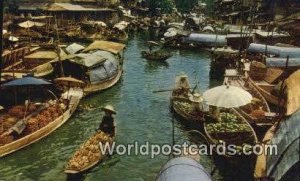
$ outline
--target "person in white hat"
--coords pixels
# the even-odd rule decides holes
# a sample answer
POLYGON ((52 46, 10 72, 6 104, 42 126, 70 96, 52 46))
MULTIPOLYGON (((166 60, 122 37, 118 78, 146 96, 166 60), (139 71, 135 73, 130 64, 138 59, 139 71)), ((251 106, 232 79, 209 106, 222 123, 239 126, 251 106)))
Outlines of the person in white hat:
POLYGON ((116 114, 116 112, 113 106, 109 105, 106 106, 101 109, 105 112, 104 118, 103 116, 102 120, 101 124, 100 124, 98 129, 95 131, 102 131, 112 136, 114 136, 115 132, 115 130, 114 119, 112 115, 115 114, 116 114))

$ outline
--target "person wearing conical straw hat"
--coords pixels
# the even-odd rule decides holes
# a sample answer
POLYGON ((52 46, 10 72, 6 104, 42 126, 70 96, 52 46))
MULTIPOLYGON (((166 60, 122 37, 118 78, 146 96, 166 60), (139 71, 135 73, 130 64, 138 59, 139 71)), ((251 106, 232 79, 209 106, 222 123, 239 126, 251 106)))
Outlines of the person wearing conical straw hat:
POLYGON ((175 88, 173 93, 177 96, 181 96, 188 97, 188 94, 190 89, 190 85, 188 80, 188 76, 184 73, 180 73, 182 74, 176 78, 175 88))
POLYGON ((95 131, 99 132, 97 131, 103 131, 103 132, 108 134, 112 136, 114 136, 115 132, 115 130, 114 119, 112 115, 115 114, 116 114, 116 112, 113 106, 111 105, 107 105, 101 109, 105 112, 104 118, 103 116, 102 120, 101 124, 100 124, 98 129, 95 131))

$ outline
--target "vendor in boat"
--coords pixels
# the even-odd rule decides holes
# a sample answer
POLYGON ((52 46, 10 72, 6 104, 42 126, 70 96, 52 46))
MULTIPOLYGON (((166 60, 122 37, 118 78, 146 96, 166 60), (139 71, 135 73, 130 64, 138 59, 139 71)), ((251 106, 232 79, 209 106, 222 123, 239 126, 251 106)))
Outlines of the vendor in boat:
POLYGON ((190 90, 190 85, 188 81, 188 76, 184 74, 180 76, 179 76, 177 80, 176 81, 175 90, 174 88, 173 95, 175 96, 179 96, 188 97, 188 94, 190 90))
POLYGON ((192 114, 196 115, 200 115, 200 117, 203 113, 203 97, 202 99, 201 94, 197 93, 195 93, 190 99, 192 103, 192 114))
POLYGON ((98 129, 97 130, 97 131, 101 131, 100 130, 112 136, 114 136, 115 132, 114 119, 112 115, 117 113, 115 112, 117 111, 115 111, 113 106, 109 105, 108 105, 101 109, 105 112, 104 118, 103 116, 102 121, 98 129))

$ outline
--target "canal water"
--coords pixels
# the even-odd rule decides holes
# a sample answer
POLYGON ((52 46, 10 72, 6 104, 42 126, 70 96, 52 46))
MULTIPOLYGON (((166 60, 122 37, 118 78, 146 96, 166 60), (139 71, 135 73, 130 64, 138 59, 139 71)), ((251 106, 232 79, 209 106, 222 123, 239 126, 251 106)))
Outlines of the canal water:
MULTIPOLYGON (((204 51, 174 50, 170 50, 173 56, 167 60, 168 64, 163 64, 155 62, 150 62, 140 57, 140 52, 148 47, 146 41, 151 39, 147 34, 134 35, 128 42, 125 53, 124 68, 124 73, 121 81, 117 85, 110 89, 99 94, 94 95, 82 100, 81 107, 85 107, 91 105, 97 108, 90 110, 79 111, 64 125, 52 134, 39 142, 6 157, 0 159, 0 180, 66 180, 67 178, 63 171, 68 160, 77 147, 92 134, 99 124, 103 115, 99 108, 108 104, 112 104, 118 112, 116 116, 117 132, 117 144, 129 144, 135 141, 142 143, 148 142, 158 144, 172 144, 172 114, 169 108, 169 104, 170 92, 153 93, 153 91, 163 89, 170 89, 174 86, 175 80, 175 76, 183 72, 187 74, 192 85, 199 84, 202 92, 211 86, 215 86, 219 82, 209 81, 210 59, 210 54, 204 51)), ((154 180, 161 167, 162 167, 170 157, 161 155, 151 159, 150 156, 136 155, 132 155, 118 156, 116 154, 112 160, 102 164, 93 169, 88 173, 77 179, 85 180, 89 181, 94 180, 127 180, 131 181, 154 180)), ((224 165, 215 169, 215 162, 208 156, 201 156, 201 162, 209 172, 214 171, 213 180, 248 180, 249 172, 243 173, 240 167, 228 169, 228 165, 224 165), (233 176, 237 173, 244 176, 233 176)), ((187 141, 191 139, 191 135, 186 134, 187 129, 180 121, 175 121, 175 136, 176 140, 187 141)))

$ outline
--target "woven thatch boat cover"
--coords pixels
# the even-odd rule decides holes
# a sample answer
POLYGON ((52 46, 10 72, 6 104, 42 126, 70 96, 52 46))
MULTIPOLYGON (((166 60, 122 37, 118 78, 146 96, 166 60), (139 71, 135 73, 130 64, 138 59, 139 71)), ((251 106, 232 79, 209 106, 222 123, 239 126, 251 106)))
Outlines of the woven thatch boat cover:
POLYGON ((54 51, 37 51, 24 57, 26 59, 53 59, 57 58, 57 53, 54 51))
POLYGON ((72 57, 68 58, 67 59, 72 62, 78 64, 82 65, 89 68, 97 65, 102 63, 107 59, 101 56, 90 54, 81 53, 79 54, 72 55, 72 57))
MULTIPOLYGON (((269 46, 268 44, 267 49, 267 54, 271 54, 279 56, 283 58, 285 58, 288 56, 291 58, 299 58, 300 56, 300 48, 296 47, 287 47, 269 46)), ((264 54, 266 49, 266 45, 262 44, 251 43, 248 49, 249 52, 259 53, 263 53, 264 54)))
MULTIPOLYGON (((275 181, 281 180, 284 175, 295 165, 300 161, 299 149, 300 141, 300 126, 299 122, 300 118, 300 111, 298 111, 288 119, 282 122, 281 123, 279 128, 272 139, 270 144, 277 145, 277 154, 268 155, 267 160, 267 175, 271 177, 275 178, 275 181)), ((300 178, 300 173, 298 169, 298 172, 294 173, 296 177, 300 178)))
POLYGON ((184 42, 189 43, 194 43, 203 45, 220 46, 226 46, 227 42, 226 36, 225 35, 207 34, 202 34, 192 33, 186 38, 184 38, 184 42))
POLYGON ((201 181, 210 181, 212 180, 210 174, 205 171, 204 167, 194 160, 190 158, 184 157, 179 157, 171 160, 161 169, 157 177, 156 181, 190 181, 194 180, 201 181))
MULTIPOLYGON (((286 65, 287 58, 266 58, 266 63, 267 67, 275 67, 284 68, 286 65)), ((288 63, 288 67, 300 67, 300 58, 290 58, 288 63)))
POLYGON ((66 51, 70 54, 74 54, 81 50, 83 50, 85 47, 79 44, 75 43, 74 43, 70 45, 66 48, 66 51))
POLYGON ((87 52, 93 50, 102 50, 107 51, 112 53, 117 54, 122 51, 125 47, 125 45, 120 43, 113 42, 107 41, 96 41, 94 42, 87 47, 87 48, 83 50, 83 52, 87 52))
POLYGON ((291 115, 300 109, 300 74, 300 70, 299 70, 295 72, 286 80, 287 90, 287 111, 286 115, 291 115))
POLYGON ((117 74, 118 69, 118 65, 114 62, 110 60, 106 60, 100 67, 97 67, 89 71, 90 82, 93 84, 96 84, 102 82, 102 81, 110 78, 117 74))

